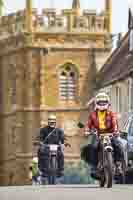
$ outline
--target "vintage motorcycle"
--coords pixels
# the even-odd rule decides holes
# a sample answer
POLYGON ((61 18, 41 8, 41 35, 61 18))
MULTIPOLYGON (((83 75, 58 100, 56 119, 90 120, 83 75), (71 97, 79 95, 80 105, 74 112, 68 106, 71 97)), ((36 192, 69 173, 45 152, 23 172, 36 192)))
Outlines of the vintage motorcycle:
MULTIPOLYGON (((125 182, 125 178, 126 166, 124 157, 119 161, 114 162, 114 152, 111 141, 113 136, 112 133, 103 133, 105 134, 100 134, 100 135, 97 140, 98 140, 99 146, 98 158, 98 162, 97 171, 99 179, 99 183, 100 187, 104 187, 106 184, 107 188, 111 188, 113 183, 114 177, 116 176, 120 177, 118 178, 120 182, 118 183, 124 184, 125 182)), ((95 134, 97 134, 96 131, 95 134)))
MULTIPOLYGON (((124 149, 123 156, 118 163, 117 160, 115 163, 114 158, 114 150, 112 146, 112 137, 114 137, 112 133, 102 134, 98 137, 98 134, 96 129, 94 129, 89 131, 89 136, 87 132, 88 139, 87 141, 86 139, 86 146, 91 145, 93 144, 93 148, 95 145, 96 149, 98 145, 99 146, 98 153, 98 176, 96 179, 98 178, 100 187, 104 187, 105 185, 106 184, 108 188, 112 187, 113 180, 114 180, 117 175, 117 179, 120 184, 124 184, 125 182, 126 173, 127 167, 127 153, 126 146, 124 149)), ((78 128, 82 129, 86 126, 82 123, 80 122, 77 124, 78 128)), ((83 154, 82 154, 84 158, 83 159, 85 158, 86 162, 88 162, 83 154)), ((119 138, 120 140, 122 139, 120 138, 119 138)), ((86 130, 87 131, 88 133, 88 130, 86 130)))
POLYGON ((64 149, 62 144, 47 144, 41 143, 41 148, 45 150, 44 151, 47 149, 49 153, 48 158, 48 170, 47 168, 48 174, 48 184, 53 185, 57 184, 56 183, 57 174, 58 166, 57 155, 58 157, 58 151, 60 150, 64 151, 64 149))
POLYGON ((112 134, 108 134, 110 133, 106 134, 101 134, 99 137, 99 145, 100 151, 98 156, 99 158, 98 167, 99 179, 99 183, 100 187, 104 187, 105 185, 106 184, 108 188, 112 187, 113 179, 113 149, 111 144, 111 140, 112 134))
MULTIPOLYGON (((43 178, 43 171, 43 167, 41 163, 44 160, 45 163, 47 161, 44 159, 42 158, 42 160, 39 164, 41 167, 38 167, 42 169, 42 172, 40 169, 39 172, 40 170, 40 175, 41 179, 40 184, 56 184, 58 168, 58 154, 61 150, 62 154, 64 154, 64 146, 69 147, 71 147, 72 146, 68 143, 66 138, 64 136, 64 144, 61 144, 60 142, 57 144, 47 144, 47 140, 53 133, 54 135, 54 131, 53 131, 46 137, 44 142, 39 142, 40 145, 38 153, 38 158, 40 154, 41 157, 43 157, 44 151, 46 155, 46 151, 47 152, 48 160, 48 165, 47 163, 48 169, 47 168, 48 177, 46 181, 46 178, 43 178), (40 152, 42 153, 39 153, 40 152)), ((38 139, 40 140, 39 136, 38 139)))

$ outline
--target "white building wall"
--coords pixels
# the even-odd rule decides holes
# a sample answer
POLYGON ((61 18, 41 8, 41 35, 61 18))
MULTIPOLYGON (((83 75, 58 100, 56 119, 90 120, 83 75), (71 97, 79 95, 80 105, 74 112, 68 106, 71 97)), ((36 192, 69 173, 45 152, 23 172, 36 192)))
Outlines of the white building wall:
POLYGON ((122 113, 133 111, 133 78, 130 77, 126 79, 115 83, 115 84, 109 86, 101 89, 100 91, 105 91, 110 97, 111 104, 111 108, 113 112, 116 112, 120 114, 124 114, 122 113))

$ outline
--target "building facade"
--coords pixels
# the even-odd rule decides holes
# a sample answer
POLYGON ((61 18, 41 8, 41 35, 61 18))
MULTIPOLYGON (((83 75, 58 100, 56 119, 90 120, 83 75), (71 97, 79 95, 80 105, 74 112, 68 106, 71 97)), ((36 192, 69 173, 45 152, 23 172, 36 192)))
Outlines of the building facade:
POLYGON ((32 9, 32 0, 26 0, 26 9, 6 16, 2 16, 0 22, 0 92, 1 96, 0 101, 0 108, 1 112, 0 119, 0 185, 19 185, 30 184, 28 176, 29 172, 29 167, 33 154, 34 149, 33 142, 38 134, 41 124, 47 124, 47 117, 50 112, 57 114, 57 122, 58 126, 64 129, 69 142, 71 143, 71 148, 65 148, 65 161, 79 161, 80 157, 80 145, 84 138, 77 127, 78 122, 88 113, 86 104, 93 94, 95 82, 96 74, 110 53, 111 47, 111 0, 105 0, 105 9, 99 14, 94 10, 87 9, 82 11, 78 0, 73 1, 72 8, 61 10, 59 15, 55 9, 43 9, 40 15, 36 9, 32 9))
POLYGON ((103 91, 107 92, 110 97, 112 109, 112 110, 117 113, 120 118, 124 113, 133 111, 133 61, 132 63, 133 55, 131 51, 130 53, 129 46, 129 41, 130 33, 128 32, 123 38, 120 42, 119 45, 107 60, 102 68, 99 73, 100 81, 100 90, 105 90, 103 91))

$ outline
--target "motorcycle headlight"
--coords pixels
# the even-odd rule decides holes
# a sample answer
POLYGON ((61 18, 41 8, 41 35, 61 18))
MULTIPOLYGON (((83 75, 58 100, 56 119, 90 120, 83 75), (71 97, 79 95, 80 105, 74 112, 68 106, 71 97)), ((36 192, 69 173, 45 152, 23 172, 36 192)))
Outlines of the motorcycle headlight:
POLYGON ((107 135, 105 138, 104 136, 104 143, 110 143, 110 139, 107 135))

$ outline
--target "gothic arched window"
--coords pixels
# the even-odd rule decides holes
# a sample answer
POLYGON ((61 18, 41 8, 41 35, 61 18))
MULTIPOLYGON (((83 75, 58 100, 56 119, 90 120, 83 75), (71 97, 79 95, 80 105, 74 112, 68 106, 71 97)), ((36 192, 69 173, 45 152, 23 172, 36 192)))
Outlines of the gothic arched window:
POLYGON ((76 69, 74 65, 70 63, 65 64, 63 67, 62 66, 59 72, 59 93, 60 99, 65 100, 74 100, 76 98, 77 94, 77 79, 78 75, 76 69))

